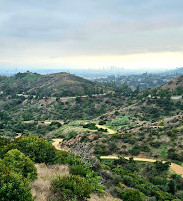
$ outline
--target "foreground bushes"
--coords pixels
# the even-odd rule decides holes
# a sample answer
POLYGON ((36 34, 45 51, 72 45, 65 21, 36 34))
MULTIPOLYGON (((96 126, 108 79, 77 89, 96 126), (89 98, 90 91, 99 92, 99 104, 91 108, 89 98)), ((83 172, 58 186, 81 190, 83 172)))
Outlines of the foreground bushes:
POLYGON ((37 178, 37 171, 34 164, 31 160, 31 159, 27 157, 22 153, 18 150, 14 149, 16 150, 11 150, 4 156, 3 160, 0 160, 0 200, 3 201, 33 201, 32 195, 31 194, 31 190, 29 182, 29 180, 33 180, 37 178))
POLYGON ((105 187, 99 183, 100 178, 97 174, 97 173, 83 165, 74 165, 70 167, 70 173, 73 175, 78 175, 82 177, 85 177, 90 184, 92 188, 92 192, 97 192, 101 194, 105 192, 104 191, 105 187))
POLYGON ((31 193, 31 189, 28 180, 23 178, 21 175, 11 171, 7 171, 2 169, 0 171, 0 200, 3 201, 33 201, 33 200, 31 193))
POLYGON ((37 172, 36 168, 34 164, 29 157, 27 157, 22 153, 19 150, 15 149, 8 151, 8 152, 3 159, 2 162, 5 167, 6 168, 11 171, 13 171, 21 175, 26 178, 33 180, 37 178, 37 172))
POLYGON ((1 151, 0 151, 2 156, 6 154, 9 150, 13 149, 17 149, 23 153, 27 156, 28 156, 34 161, 37 163, 54 163, 55 159, 55 154, 56 150, 55 149, 50 142, 48 142, 43 139, 38 138, 34 137, 30 136, 32 137, 21 137, 17 139, 13 142, 3 147, 1 151))
POLYGON ((65 201, 73 199, 78 200, 86 200, 90 195, 92 191, 92 187, 90 182, 85 178, 77 175, 68 175, 70 176, 58 177, 52 181, 51 186, 51 190, 54 194, 57 199, 65 201))

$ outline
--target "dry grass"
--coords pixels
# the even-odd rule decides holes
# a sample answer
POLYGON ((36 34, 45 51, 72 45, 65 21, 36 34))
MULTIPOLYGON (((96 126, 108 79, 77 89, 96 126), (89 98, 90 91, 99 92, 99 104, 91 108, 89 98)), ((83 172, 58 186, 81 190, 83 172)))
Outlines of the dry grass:
MULTIPOLYGON (((47 198, 50 197, 50 183, 52 179, 59 175, 62 176, 69 174, 69 167, 66 165, 57 165, 47 166, 44 164, 40 164, 36 165, 38 173, 38 179, 33 182, 32 183, 32 195, 36 197, 35 201, 47 201, 47 198)), ((113 197, 108 193, 106 191, 105 195, 100 197, 100 196, 96 194, 92 194, 88 201, 120 201, 122 200, 113 197)))
POLYGON ((120 199, 112 197, 109 193, 106 192, 104 196, 98 197, 100 196, 96 194, 92 194, 90 199, 87 201, 123 201, 120 199))
POLYGON ((69 169, 68 166, 64 165, 57 165, 47 166, 44 164, 38 164, 40 165, 36 165, 38 173, 38 179, 33 182, 32 183, 32 195, 37 197, 36 198, 35 201, 46 201, 48 196, 49 196, 50 192, 50 181, 56 177, 58 175, 62 176, 67 174, 69 173, 69 169))

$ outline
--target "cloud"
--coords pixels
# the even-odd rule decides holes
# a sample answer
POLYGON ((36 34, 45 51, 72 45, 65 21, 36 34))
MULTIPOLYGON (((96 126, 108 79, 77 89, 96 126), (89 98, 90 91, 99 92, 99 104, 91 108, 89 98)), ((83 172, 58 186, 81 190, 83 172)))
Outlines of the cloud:
POLYGON ((137 53, 139 54, 155 52, 183 52, 183 42, 182 38, 183 32, 183 15, 182 11, 183 5, 183 0, 169 0, 165 1, 161 0, 133 0, 129 1, 125 0, 69 0, 65 1, 61 0, 31 0, 27 1, 23 0, 0 0, 0 59, 10 58, 16 60, 21 57, 30 58, 52 58, 93 56, 108 55, 112 56, 125 55, 137 53))

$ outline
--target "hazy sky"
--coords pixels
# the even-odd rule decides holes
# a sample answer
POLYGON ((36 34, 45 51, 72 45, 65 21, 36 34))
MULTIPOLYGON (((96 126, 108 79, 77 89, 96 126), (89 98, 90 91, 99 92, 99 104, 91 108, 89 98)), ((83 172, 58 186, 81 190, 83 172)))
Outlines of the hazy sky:
POLYGON ((130 68, 166 68, 183 66, 183 0, 85 0, 0 0, 0 66, 9 67, 7 66, 30 67, 51 67, 55 68, 62 67, 91 67, 96 68, 106 66, 116 66, 130 68))

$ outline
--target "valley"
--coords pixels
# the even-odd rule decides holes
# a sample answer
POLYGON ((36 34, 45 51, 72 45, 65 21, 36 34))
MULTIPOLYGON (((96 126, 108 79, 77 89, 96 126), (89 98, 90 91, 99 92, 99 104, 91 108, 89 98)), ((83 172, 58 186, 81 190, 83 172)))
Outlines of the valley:
MULTIPOLYGON (((183 77, 181 76, 162 86, 156 88, 141 90, 137 87, 135 90, 126 85, 115 86, 105 83, 106 84, 88 81, 73 75, 62 73, 43 76, 27 72, 23 74, 19 74, 9 78, 3 79, 0 83, 0 90, 2 90, 0 97, 0 145, 1 163, 3 168, 4 159, 11 150, 16 153, 18 150, 35 162, 38 173, 38 178, 34 182, 30 181, 33 188, 33 195, 38 196, 37 201, 41 199, 60 199, 57 193, 60 187, 56 185, 57 180, 81 182, 80 179, 91 187, 87 200, 112 199, 124 199, 124 195, 129 193, 129 196, 136 196, 138 201, 153 200, 167 201, 168 200, 182 199, 183 169, 183 103, 181 87, 183 77), (50 172, 51 168, 63 176, 57 177, 50 172), (49 173, 45 184, 43 176, 45 170, 49 173), (45 186, 45 190, 39 188, 39 182, 43 182, 45 186), (75 91, 76 81, 80 91, 75 91), (22 83, 26 83, 26 87, 21 90, 22 83), (86 89, 82 83, 88 83, 88 88, 86 89), (60 92, 68 89, 68 93, 60 92), (54 183, 51 182, 51 178, 55 178, 54 183), (68 173, 64 172, 67 168, 68 173), (45 195, 41 197, 41 193, 45 195), (43 91, 43 88, 48 89, 43 91), (98 198, 103 195, 103 198, 98 198)), ((81 200, 78 193, 76 200, 81 200)), ((86 188, 83 193, 87 193, 86 188)), ((83 192, 80 188, 79 193, 83 192)), ((67 188, 67 185, 62 188, 67 188)))

